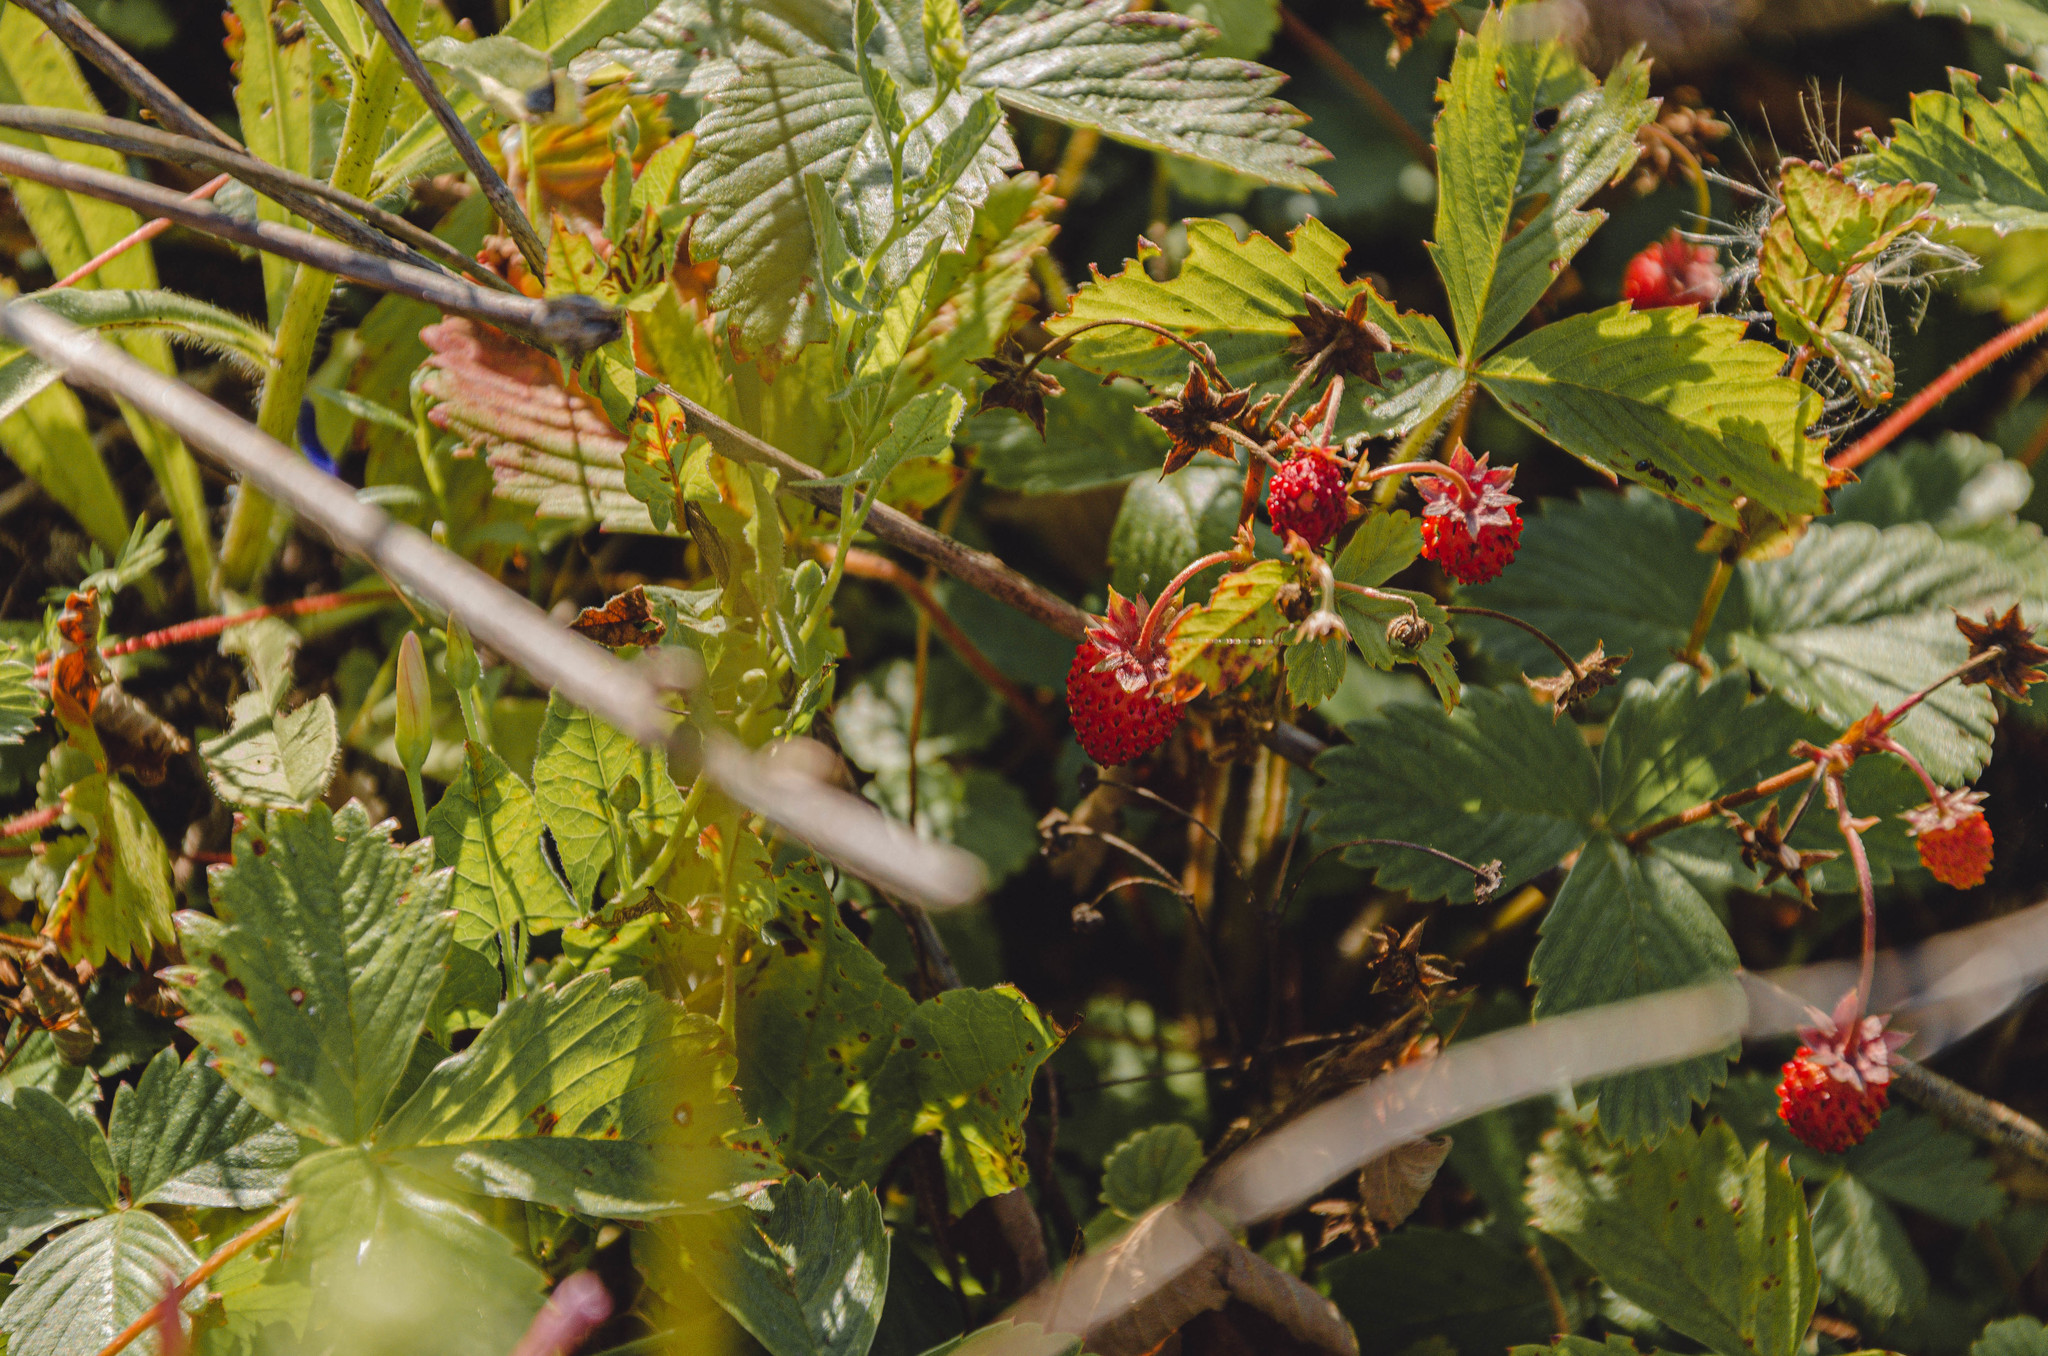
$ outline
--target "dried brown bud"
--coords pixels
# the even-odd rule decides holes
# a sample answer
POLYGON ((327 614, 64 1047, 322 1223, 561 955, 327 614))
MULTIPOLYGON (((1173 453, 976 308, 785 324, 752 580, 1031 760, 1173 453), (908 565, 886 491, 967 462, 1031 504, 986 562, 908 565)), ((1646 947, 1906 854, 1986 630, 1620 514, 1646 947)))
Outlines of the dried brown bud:
POLYGON ((1386 636, 1389 643, 1399 649, 1414 650, 1427 643, 1433 633, 1432 625, 1417 613, 1410 613, 1396 617, 1387 624, 1386 636))
POLYGON ((1630 652, 1611 657, 1605 654, 1603 640, 1579 662, 1579 672, 1576 677, 1570 672, 1549 678, 1537 679, 1524 675, 1524 683, 1535 693, 1552 701, 1554 720, 1566 711, 1588 699, 1604 688, 1618 682, 1621 669, 1631 657, 1630 652))
POLYGON ((1321 370, 1324 375, 1355 375, 1376 386, 1382 384, 1376 365, 1377 355, 1394 351, 1387 332, 1366 318, 1371 290, 1363 287, 1341 312, 1311 293, 1303 295, 1307 313, 1290 317, 1297 331, 1285 350, 1296 366, 1303 366, 1328 348, 1321 370))
POLYGON ((1225 385, 1219 390, 1212 388, 1200 363, 1190 361, 1187 380, 1178 396, 1144 408, 1141 412, 1167 432, 1171 442, 1163 473, 1175 472, 1203 451, 1226 457, 1232 456, 1231 438, 1215 429, 1215 424, 1229 425, 1244 413, 1250 392, 1225 385))
POLYGON ((2026 688, 2045 679, 2040 666, 2048 662, 2048 649, 2034 642, 2034 633, 2024 622, 2016 603, 2001 617, 1988 609, 1981 624, 1957 614, 1956 625, 1969 644, 1972 660, 1997 648, 2000 656, 1981 663, 1962 676, 1965 685, 1986 685, 2015 701, 2029 704, 2026 688))
POLYGON ((1739 837, 1742 861, 1748 866, 1763 873, 1762 886, 1767 889, 1781 879, 1790 880, 1808 905, 1812 903, 1812 890, 1806 874, 1811 867, 1839 857, 1840 853, 1832 850, 1800 851, 1790 846, 1779 823, 1778 805, 1774 800, 1754 825, 1725 808, 1722 813, 1739 837))
POLYGON ((983 412, 998 408, 1014 409, 1024 414, 1043 438, 1045 434, 1045 397, 1063 395, 1064 388, 1060 382, 1037 367, 1029 366, 1022 350, 1014 341, 1009 341, 1000 355, 974 360, 974 365, 994 380, 983 394, 978 409, 983 412))

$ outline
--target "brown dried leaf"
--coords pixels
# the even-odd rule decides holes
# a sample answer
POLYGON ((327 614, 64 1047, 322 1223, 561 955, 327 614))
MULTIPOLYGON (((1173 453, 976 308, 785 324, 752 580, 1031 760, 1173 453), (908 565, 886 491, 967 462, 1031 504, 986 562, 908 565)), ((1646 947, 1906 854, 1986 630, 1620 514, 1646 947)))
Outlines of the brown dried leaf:
POLYGON ((615 649, 627 646, 646 646, 658 643, 665 633, 665 624, 651 612, 643 586, 637 585, 609 599, 602 607, 584 608, 570 626, 571 630, 605 647, 615 649))
POLYGON ((1374 1222, 1390 1227, 1398 1226, 1420 1205, 1452 1147, 1451 1137, 1441 1136, 1413 1141, 1397 1147, 1366 1165, 1359 1174, 1360 1199, 1366 1213, 1374 1222))
POLYGON ((104 688, 92 715, 92 726, 106 754, 109 770, 128 774, 141 785, 154 787, 163 783, 171 758, 191 752, 191 741, 139 700, 115 685, 104 688))

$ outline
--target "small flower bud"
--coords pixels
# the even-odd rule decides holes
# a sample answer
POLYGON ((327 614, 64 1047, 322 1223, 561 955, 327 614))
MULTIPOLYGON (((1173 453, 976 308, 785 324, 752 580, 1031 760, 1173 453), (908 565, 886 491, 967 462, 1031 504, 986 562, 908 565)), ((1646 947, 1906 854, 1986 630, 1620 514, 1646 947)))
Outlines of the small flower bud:
POLYGON ((1386 626, 1386 636, 1389 643, 1399 649, 1413 650, 1427 643, 1433 633, 1432 625, 1417 613, 1408 613, 1395 618, 1386 626))
POLYGON ((481 667, 477 659, 474 644, 467 630, 455 617, 451 616, 446 627, 446 650, 444 660, 444 670, 452 685, 459 691, 465 691, 476 686, 481 679, 481 667))
POLYGON ((610 125, 610 133, 615 150, 630 157, 638 151, 641 138, 641 128, 637 117, 631 107, 621 109, 610 125))
POLYGON ((421 646, 416 632, 408 631, 401 642, 397 661, 395 744, 401 764, 415 774, 427 759, 432 743, 432 706, 428 675, 421 646))

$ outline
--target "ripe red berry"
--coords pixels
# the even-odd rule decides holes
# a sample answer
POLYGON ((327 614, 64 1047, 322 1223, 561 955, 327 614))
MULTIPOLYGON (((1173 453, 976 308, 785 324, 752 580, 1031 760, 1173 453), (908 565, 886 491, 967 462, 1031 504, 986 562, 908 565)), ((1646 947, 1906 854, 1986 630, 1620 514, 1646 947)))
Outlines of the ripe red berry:
POLYGON ((1445 461, 1465 482, 1441 476, 1419 476, 1414 483, 1426 502, 1421 527, 1424 557, 1437 563, 1456 580, 1468 584, 1482 584, 1498 576, 1516 554, 1522 529, 1517 497, 1507 493, 1516 473, 1513 466, 1489 468, 1487 456, 1474 459, 1461 442, 1445 461))
POLYGON ((1665 239, 1646 248, 1629 260, 1622 286, 1623 294, 1639 309, 1688 305, 1711 306, 1722 293, 1722 273, 1712 246, 1690 244, 1674 229, 1665 239))
POLYGON ((1985 879, 1993 858, 1993 832, 1981 809, 1984 793, 1966 790, 1947 793, 1903 815, 1916 842, 1920 860, 1938 880, 1960 890, 1974 887, 1985 879))
POLYGON ((1831 1016, 1809 1009, 1814 1024, 1798 1031, 1804 1044, 1784 1067, 1778 1090, 1780 1117, 1802 1142, 1825 1153, 1841 1153, 1863 1140, 1874 1128, 1887 1105, 1891 1056, 1908 1040, 1907 1034, 1885 1031, 1889 1017, 1861 1014, 1859 992, 1852 990, 1844 995, 1831 1016))
POLYGON ((1147 610, 1142 593, 1133 601, 1111 591, 1106 616, 1093 625, 1077 649, 1067 677, 1067 694, 1073 726, 1085 753, 1100 766, 1111 767, 1130 762, 1164 742, 1179 724, 1186 710, 1182 704, 1154 694, 1154 684, 1167 673, 1168 659, 1164 639, 1176 618, 1164 619, 1149 637, 1143 632, 1147 610))
POLYGON ((1840 1154, 1860 1142, 1874 1129, 1888 1101, 1887 1085, 1855 1084, 1837 1078, 1814 1060, 1814 1052, 1803 1045, 1783 1068, 1783 1078, 1778 1086, 1779 1114, 1797 1138, 1809 1146, 1824 1153, 1840 1154))
POLYGON ((1350 473, 1327 446, 1305 446, 1273 474, 1267 497, 1267 513, 1273 527, 1284 541, 1289 531, 1300 536, 1318 550, 1336 534, 1348 517, 1348 496, 1345 490, 1350 473))

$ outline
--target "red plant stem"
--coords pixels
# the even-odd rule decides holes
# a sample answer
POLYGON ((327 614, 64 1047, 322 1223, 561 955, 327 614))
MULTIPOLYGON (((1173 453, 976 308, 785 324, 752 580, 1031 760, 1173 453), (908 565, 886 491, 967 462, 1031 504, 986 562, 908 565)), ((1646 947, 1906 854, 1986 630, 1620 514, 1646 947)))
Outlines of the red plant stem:
POLYGON ((1905 714, 1947 683, 1963 676, 1974 668, 2000 657, 2004 652, 2003 647, 1992 646, 1980 654, 1975 655, 1940 679, 1908 697, 1897 707, 1885 715, 1882 726, 1887 730, 1905 714))
POLYGON ((1466 477, 1447 464, 1432 460, 1394 463, 1368 471, 1359 478, 1361 483, 1369 483, 1397 475, 1426 472, 1442 476, 1457 484, 1463 497, 1470 499, 1476 497, 1466 477))
MULTIPOLYGON (((236 614, 194 619, 107 646, 100 651, 103 657, 111 658, 167 646, 212 638, 235 626, 273 617, 294 617, 336 610, 359 604, 379 602, 395 596, 391 590, 329 593, 260 607, 236 614)), ((46 660, 35 669, 34 677, 48 677, 51 664, 46 660)))
POLYGON ((160 1315, 167 1306, 174 1310, 182 1304, 184 1298, 229 1262, 284 1225, 297 1205, 297 1199, 293 1198, 224 1244, 183 1279, 174 1282, 160 1301, 152 1306, 100 1350, 99 1356, 116 1356, 157 1322, 160 1315))
MULTIPOLYGON (((68 288, 88 277, 109 262, 136 246, 144 243, 167 230, 173 223, 169 217, 156 217, 109 247, 54 284, 49 290, 68 288)), ((232 175, 222 174, 187 195, 188 200, 208 200, 232 179, 232 175)))
POLYGON ((1234 558, 1234 551, 1219 551, 1202 556, 1182 569, 1159 595, 1147 615, 1134 649, 1140 656, 1149 653, 1160 620, 1170 606, 1171 601, 1196 574, 1214 565, 1227 562, 1234 558))
POLYGON ((1943 798, 1943 791, 1931 778, 1922 765, 1909 751, 1887 735, 1877 747, 1898 757, 1915 773, 1927 791, 1932 804, 1939 805, 1943 798))
POLYGON ((0 839, 9 839, 37 833, 55 823, 65 812, 64 804, 60 803, 32 811, 0 824, 0 839))
POLYGON ((1981 370, 2048 329, 2047 307, 1984 343, 1956 363, 1875 428, 1841 452, 1828 459, 1829 468, 1839 471, 1851 470, 1868 460, 1940 401, 1981 370))
POLYGON ((1801 779, 1812 775, 1812 763, 1806 763, 1766 779, 1751 787, 1707 801, 1632 831, 1624 836, 1623 842, 1632 848, 1650 839, 1671 831, 1701 822, 1725 809, 1748 804, 1796 785, 1801 779))
POLYGON ((1876 942, 1876 910, 1872 874, 1866 850, 1849 807, 1842 776, 1838 773, 1830 776, 1830 793, 1836 807, 1838 826, 1848 845, 1857 876, 1862 909, 1862 948, 1857 991, 1856 1014, 1859 1019, 1867 1004, 1873 983, 1876 942))

